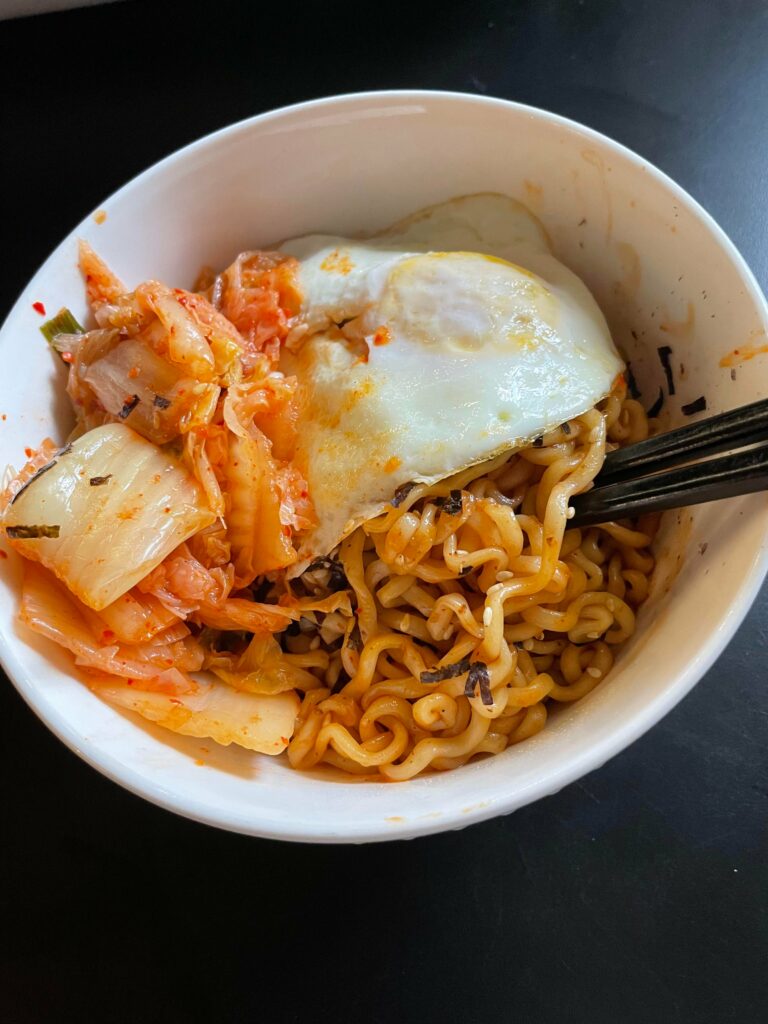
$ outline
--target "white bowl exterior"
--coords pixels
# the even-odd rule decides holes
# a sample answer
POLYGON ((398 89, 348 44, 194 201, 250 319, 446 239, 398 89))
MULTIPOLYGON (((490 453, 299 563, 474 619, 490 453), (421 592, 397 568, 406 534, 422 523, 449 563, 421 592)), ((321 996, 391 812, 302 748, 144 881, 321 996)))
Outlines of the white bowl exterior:
MULTIPOLYGON (((130 286, 150 276, 188 287, 202 264, 225 266, 237 252, 315 230, 352 233, 379 228, 424 205, 461 194, 485 190, 509 193, 527 203, 543 221, 561 258, 589 283, 648 395, 663 378, 655 347, 671 344, 679 392, 664 411, 670 426, 682 421, 679 405, 705 394, 709 413, 752 401, 767 392, 768 357, 757 357, 731 373, 719 361, 733 347, 765 343, 768 309, 751 273, 724 234, 693 200, 660 172, 616 143, 562 118, 513 103, 460 94, 403 92, 362 94, 317 101, 254 118, 208 137, 151 168, 104 203, 105 223, 88 218, 59 246, 22 294, 0 333, 6 375, 0 431, 0 466, 23 462, 23 449, 48 434, 61 438, 68 420, 60 376, 39 334, 35 300, 54 313, 64 304, 85 317, 82 281, 76 266, 76 239, 87 238, 130 286)), ((104 774, 162 806, 211 824, 255 835, 320 842, 392 839, 455 828, 519 807, 566 784, 601 764, 644 732, 689 690, 719 654, 745 614, 765 574, 768 498, 760 495, 707 506, 669 520, 662 543, 665 573, 610 678, 587 698, 553 716, 545 732, 497 757, 404 784, 343 784, 291 771, 284 762, 173 735, 106 706, 75 677, 68 656, 15 626, 18 592, 14 558, 4 561, 0 586, 0 658, 23 696, 57 735, 104 774)))

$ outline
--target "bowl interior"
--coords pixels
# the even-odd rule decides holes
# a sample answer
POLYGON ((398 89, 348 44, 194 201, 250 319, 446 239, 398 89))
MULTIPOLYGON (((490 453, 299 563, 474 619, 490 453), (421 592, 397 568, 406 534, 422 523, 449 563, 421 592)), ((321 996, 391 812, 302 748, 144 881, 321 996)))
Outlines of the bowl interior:
MULTIPOLYGON (((103 204, 107 220, 86 219, 55 251, 22 295, 1 332, 0 345, 12 384, 4 388, 0 442, 0 465, 21 464, 24 446, 66 433, 68 414, 62 377, 37 330, 41 322, 31 303, 41 300, 50 313, 64 305, 85 316, 83 289, 76 265, 76 238, 85 237, 130 286, 150 276, 188 287, 203 263, 223 267, 239 252, 313 230, 353 233, 375 230, 429 203, 476 191, 501 191, 521 199, 542 219, 559 256, 593 288, 649 406, 664 386, 663 417, 671 427, 684 421, 683 405, 704 395, 708 414, 754 400, 767 390, 768 360, 759 354, 768 322, 765 303, 747 268, 725 236, 689 197, 643 160, 592 132, 548 114, 488 98, 415 92, 349 96, 302 105, 251 120, 209 137, 152 168, 103 204), (669 395, 657 350, 669 345, 676 393, 669 395)), ((292 772, 284 762, 166 733, 100 703, 73 674, 69 657, 14 625, 17 595, 14 558, 4 561, 0 586, 0 656, 23 695, 55 732, 103 772, 152 800, 207 822, 254 834, 322 841, 399 838, 461 825, 512 809, 558 788, 601 763, 647 729, 693 685, 726 643, 752 599, 765 570, 766 497, 755 496, 668 515, 659 542, 660 566, 634 638, 626 645, 610 678, 586 699, 555 714, 543 733, 500 756, 402 785, 352 785, 292 772)))

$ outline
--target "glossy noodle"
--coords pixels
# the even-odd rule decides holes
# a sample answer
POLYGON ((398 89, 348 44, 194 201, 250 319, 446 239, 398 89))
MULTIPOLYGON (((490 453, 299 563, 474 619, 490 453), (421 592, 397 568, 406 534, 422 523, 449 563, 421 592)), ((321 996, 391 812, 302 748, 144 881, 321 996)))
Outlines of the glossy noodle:
MULTIPOLYGON (((287 755, 294 768, 309 769, 325 763, 350 773, 403 781, 429 769, 450 770, 481 754, 494 754, 541 731, 554 704, 578 700, 593 690, 612 668, 616 648, 635 632, 635 611, 646 597, 654 562, 649 550, 659 520, 649 516, 639 523, 567 530, 569 498, 587 489, 601 467, 607 447, 645 439, 649 426, 641 404, 626 397, 623 382, 603 404, 544 436, 540 443, 432 486, 415 485, 400 503, 346 537, 337 552, 356 607, 353 614, 335 613, 284 638, 287 652, 324 657, 324 667, 314 670, 321 684, 305 693, 287 755)), ((304 597, 325 595, 330 569, 307 571, 293 590, 304 597)))

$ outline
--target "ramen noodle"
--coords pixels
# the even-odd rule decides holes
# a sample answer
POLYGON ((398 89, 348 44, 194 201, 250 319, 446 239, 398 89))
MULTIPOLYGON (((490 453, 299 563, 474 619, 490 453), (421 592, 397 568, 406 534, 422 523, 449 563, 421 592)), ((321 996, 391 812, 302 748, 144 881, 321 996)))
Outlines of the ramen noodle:
POLYGON ((471 469, 436 486, 414 486, 397 505, 345 538, 337 554, 344 576, 331 564, 305 573, 294 590, 306 600, 321 596, 347 579, 354 613, 333 612, 317 625, 313 614, 288 631, 284 648, 314 667, 320 683, 305 693, 287 756, 294 767, 306 769, 323 762, 354 774, 377 773, 389 780, 406 780, 428 769, 451 769, 480 754, 495 754, 540 732, 555 704, 580 700, 610 672, 616 648, 634 633, 636 610, 646 597, 654 561, 649 549, 659 521, 654 515, 633 523, 567 530, 569 498, 585 490, 602 465, 606 448, 645 439, 649 425, 641 404, 625 397, 623 382, 603 404, 542 437, 539 443, 489 466, 471 469))

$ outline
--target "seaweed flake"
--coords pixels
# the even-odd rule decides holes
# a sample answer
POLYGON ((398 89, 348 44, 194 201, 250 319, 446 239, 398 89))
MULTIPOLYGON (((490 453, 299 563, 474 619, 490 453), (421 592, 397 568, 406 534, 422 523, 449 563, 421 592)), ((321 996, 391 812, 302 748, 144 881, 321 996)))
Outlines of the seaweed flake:
POLYGON ((158 394, 155 394, 153 400, 153 406, 159 409, 164 410, 169 408, 172 402, 167 398, 158 394))
POLYGON ((688 404, 682 406, 681 410, 685 416, 689 416, 706 410, 707 406, 706 400, 704 396, 701 396, 688 404))
POLYGON ((494 703, 490 687, 490 678, 487 666, 485 663, 478 661, 470 665, 464 693, 466 697, 471 697, 475 696, 475 692, 478 687, 483 705, 489 706, 494 703))
POLYGON ((452 516, 461 514, 463 506, 463 499, 461 490, 457 489, 452 489, 448 497, 444 497, 435 499, 434 503, 436 507, 440 508, 442 513, 452 516))
POLYGON ((571 429, 570 425, 567 421, 562 423, 560 428, 564 434, 569 435, 571 434, 571 429))
POLYGON ((320 570, 324 570, 329 572, 328 589, 335 592, 344 589, 348 589, 350 585, 348 581, 343 567, 340 562, 328 557, 321 557, 314 560, 307 568, 304 572, 310 572, 320 570))
POLYGON ((650 418, 657 416, 663 406, 664 400, 664 395, 663 390, 660 386, 658 397, 651 407, 647 411, 647 416, 650 418))
POLYGON ((27 489, 34 482, 41 476, 56 465, 57 460, 55 457, 53 460, 36 471, 30 479, 25 482, 13 496, 9 502, 9 506, 14 504, 14 503, 27 489))
POLYGON ((469 656, 457 662, 446 665, 430 671, 425 671, 420 674, 420 682, 424 684, 438 683, 444 680, 457 677, 470 670, 470 663, 469 656))
POLYGON ((533 440, 532 445, 535 448, 539 448, 543 446, 544 439, 542 434, 533 440))
POLYGON ((416 486, 415 482, 411 481, 403 484, 397 488, 391 501, 391 505, 396 508, 400 506, 412 489, 416 486))
POLYGON ((134 394, 131 398, 127 399, 120 410, 117 415, 120 420, 125 420, 136 407, 139 404, 140 400, 139 396, 134 394))
POLYGON ((626 373, 628 390, 631 398, 636 400, 640 398, 640 392, 630 364, 627 364, 627 371, 626 373))
POLYGON ((673 373, 670 358, 672 354, 672 350, 669 345, 657 347, 657 353, 666 377, 669 395, 672 396, 675 394, 675 386, 673 373))
POLYGON ((89 483, 92 487, 96 486, 100 486, 105 484, 112 478, 113 474, 110 473, 104 476, 95 476, 89 479, 89 483))

